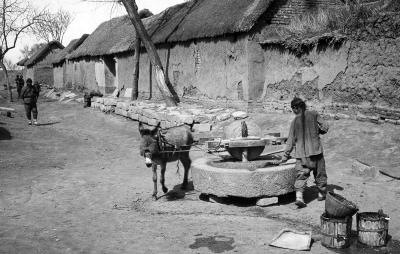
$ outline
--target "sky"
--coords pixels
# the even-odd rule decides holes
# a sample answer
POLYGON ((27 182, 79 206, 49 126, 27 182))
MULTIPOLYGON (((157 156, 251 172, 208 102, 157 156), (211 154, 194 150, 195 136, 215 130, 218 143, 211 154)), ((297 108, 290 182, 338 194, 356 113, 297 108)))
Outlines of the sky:
MULTIPOLYGON (((53 12, 55 12, 60 9, 67 10, 72 14, 74 18, 72 22, 69 26, 64 36, 62 44, 66 47, 71 40, 81 37, 85 33, 90 34, 103 22, 118 16, 125 15, 126 11, 123 6, 118 6, 117 4, 100 2, 105 0, 90 0, 86 1, 82 0, 31 0, 31 4, 41 9, 43 8, 47 8, 53 12)), ((154 14, 156 14, 171 6, 184 2, 184 0, 135 0, 139 10, 146 8, 150 10, 154 14)), ((41 41, 38 41, 33 35, 24 35, 17 43, 16 48, 7 53, 6 58, 15 63, 22 59, 22 55, 19 51, 26 45, 30 46, 41 41)))

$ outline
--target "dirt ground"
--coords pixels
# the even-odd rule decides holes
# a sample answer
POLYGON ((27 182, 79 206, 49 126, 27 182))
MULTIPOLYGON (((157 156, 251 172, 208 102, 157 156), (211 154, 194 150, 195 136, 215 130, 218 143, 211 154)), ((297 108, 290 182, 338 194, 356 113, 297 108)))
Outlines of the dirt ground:
MULTIPOLYGON (((146 166, 138 151, 139 136, 137 123, 122 117, 102 113, 75 103, 60 103, 41 98, 39 104, 39 126, 28 126, 21 102, 8 103, 0 97, 0 105, 13 107, 17 112, 10 118, 0 114, 0 253, 298 253, 294 251, 270 247, 269 243, 284 228, 313 232, 314 241, 310 253, 400 253, 400 181, 383 175, 373 178, 354 176, 351 172, 351 160, 358 159, 378 167, 400 167, 400 126, 386 124, 378 125, 347 120, 330 121, 331 130, 323 139, 327 164, 329 188, 357 203, 361 211, 376 211, 381 208, 391 217, 389 228, 390 240, 388 246, 380 249, 365 249, 354 242, 351 248, 341 251, 334 251, 321 246, 319 231, 320 216, 324 209, 324 202, 317 202, 313 179, 308 182, 310 187, 306 194, 307 208, 296 210, 290 198, 276 205, 262 208, 255 206, 255 200, 229 199, 219 203, 206 202, 200 199, 200 194, 192 188, 185 192, 179 190, 183 175, 182 168, 178 171, 176 162, 168 164, 166 183, 171 191, 156 201, 151 200, 152 182, 152 172, 146 166)), ((288 114, 252 114, 251 118, 266 130, 287 133, 289 122, 293 116, 288 114)), ((191 152, 192 160, 205 155, 202 151, 191 152)))

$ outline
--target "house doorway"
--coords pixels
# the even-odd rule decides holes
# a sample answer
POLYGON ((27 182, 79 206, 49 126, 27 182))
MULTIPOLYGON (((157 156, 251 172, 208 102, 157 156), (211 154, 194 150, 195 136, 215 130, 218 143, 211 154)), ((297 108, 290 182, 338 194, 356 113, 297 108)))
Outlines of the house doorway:
POLYGON ((106 94, 110 94, 114 92, 115 89, 117 89, 116 74, 116 59, 112 56, 105 56, 103 60, 104 60, 105 70, 105 92, 106 94))

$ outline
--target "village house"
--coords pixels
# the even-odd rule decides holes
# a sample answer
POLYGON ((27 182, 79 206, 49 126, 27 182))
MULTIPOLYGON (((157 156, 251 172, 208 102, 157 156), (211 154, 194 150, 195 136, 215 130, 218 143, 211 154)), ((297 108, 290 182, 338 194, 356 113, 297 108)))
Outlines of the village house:
POLYGON ((27 60, 23 62, 18 62, 19 65, 23 64, 25 70, 23 71, 25 79, 30 78, 35 82, 37 82, 48 85, 52 86, 54 82, 53 73, 53 69, 52 62, 54 55, 64 48, 64 47, 60 42, 56 41, 51 41, 43 46, 35 52, 35 54, 27 60))
POLYGON ((74 83, 75 87, 80 86, 85 86, 85 83, 79 83, 80 79, 75 80, 74 77, 76 77, 75 73, 79 73, 75 65, 68 60, 68 55, 82 44, 88 36, 88 34, 83 34, 79 39, 75 39, 70 42, 65 48, 54 55, 52 62, 53 66, 54 84, 54 88, 72 88, 74 83))
MULTIPOLYGON (((186 2, 169 8, 158 14, 142 20, 155 45, 168 78, 176 92, 182 99, 211 100, 226 103, 243 103, 264 102, 272 99, 281 100, 289 99, 296 95, 301 96, 310 101, 325 102, 352 102, 359 103, 366 101, 393 104, 398 102, 383 94, 377 94, 373 97, 363 96, 364 90, 374 93, 377 85, 389 82, 389 79, 398 79, 398 74, 388 69, 390 77, 383 75, 379 76, 375 86, 366 83, 366 80, 357 78, 358 72, 368 79, 373 77, 361 67, 366 64, 366 58, 351 62, 360 51, 367 56, 374 50, 367 44, 360 42, 353 44, 344 37, 336 34, 321 34, 313 37, 306 49, 299 52, 285 45, 286 38, 281 34, 280 29, 289 25, 292 20, 302 14, 315 13, 320 9, 335 8, 344 8, 345 2, 340 0, 229 0, 202 0, 186 2), (362 94, 354 97, 353 92, 362 94)), ((109 95, 116 89, 132 88, 134 46, 135 38, 134 28, 127 16, 122 16, 101 24, 68 58, 80 69, 80 83, 109 95)), ((159 99, 161 95, 155 85, 155 74, 145 50, 142 46, 140 60, 139 97, 159 99)), ((396 44, 389 43, 390 47, 382 48, 390 59, 396 44)), ((366 1, 373 3, 377 1, 366 1)))

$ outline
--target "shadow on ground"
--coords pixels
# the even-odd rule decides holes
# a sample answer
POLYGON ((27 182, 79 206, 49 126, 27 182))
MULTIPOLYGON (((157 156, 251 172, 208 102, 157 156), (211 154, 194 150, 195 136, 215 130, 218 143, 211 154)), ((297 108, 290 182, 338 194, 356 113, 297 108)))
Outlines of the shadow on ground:
POLYGON ((54 125, 59 123, 61 122, 57 121, 56 122, 42 123, 38 123, 37 126, 45 126, 54 125))
POLYGON ((8 130, 3 127, 0 127, 0 140, 10 140, 12 138, 11 134, 8 130))

